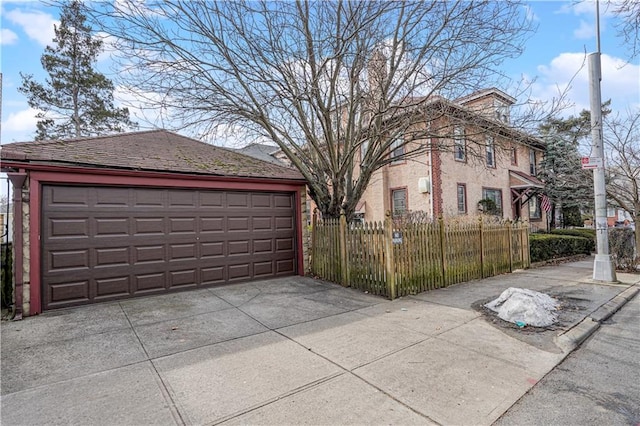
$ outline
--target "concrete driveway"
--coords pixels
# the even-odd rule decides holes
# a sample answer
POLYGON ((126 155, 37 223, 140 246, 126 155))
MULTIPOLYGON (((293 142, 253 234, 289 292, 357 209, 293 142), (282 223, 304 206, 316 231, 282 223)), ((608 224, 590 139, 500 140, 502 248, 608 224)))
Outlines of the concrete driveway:
POLYGON ((504 328, 472 307, 474 302, 496 296, 509 286, 531 284, 528 288, 584 293, 582 308, 563 326, 566 330, 627 287, 589 284, 589 265, 576 263, 543 270, 532 270, 459 285, 392 302, 329 283, 303 277, 270 280, 49 312, 23 321, 1 323, 1 424, 70 424, 85 425, 178 424, 491 424, 567 355, 552 342, 561 329, 530 339, 504 328))

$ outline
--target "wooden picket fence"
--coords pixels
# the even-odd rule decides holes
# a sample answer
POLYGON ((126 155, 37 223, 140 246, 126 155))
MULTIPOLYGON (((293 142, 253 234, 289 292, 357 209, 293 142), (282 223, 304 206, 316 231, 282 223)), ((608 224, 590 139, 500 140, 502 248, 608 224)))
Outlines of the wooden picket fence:
POLYGON ((393 299, 400 296, 415 294, 461 282, 507 273, 530 266, 528 224, 519 222, 487 222, 480 219, 476 221, 463 223, 440 219, 434 222, 395 224, 389 217, 385 221, 359 224, 347 224, 345 218, 335 219, 321 219, 316 215, 313 220, 311 269, 314 275, 327 280, 393 299))

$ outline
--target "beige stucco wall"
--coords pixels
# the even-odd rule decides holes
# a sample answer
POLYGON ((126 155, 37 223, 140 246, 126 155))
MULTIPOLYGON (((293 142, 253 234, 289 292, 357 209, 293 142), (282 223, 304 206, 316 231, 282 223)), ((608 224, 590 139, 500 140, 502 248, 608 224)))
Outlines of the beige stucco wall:
MULTIPOLYGON (((514 219, 512 204, 509 170, 515 170, 529 175, 529 147, 504 138, 495 137, 496 168, 486 167, 483 146, 469 147, 467 162, 456 161, 453 153, 448 148, 440 152, 441 166, 442 216, 458 216, 457 203, 457 184, 465 184, 467 192, 467 214, 472 215, 478 214, 477 204, 482 198, 483 188, 499 189, 502 193, 502 207, 504 218, 514 219), (513 145, 517 148, 516 159, 518 164, 512 164, 510 150, 513 145)), ((408 195, 407 205, 410 211, 423 211, 429 214, 433 212, 431 208, 434 193, 419 193, 418 180, 423 177, 427 177, 433 186, 431 155, 425 153, 413 159, 387 166, 375 173, 361 200, 366 201, 366 211, 365 220, 383 220, 386 211, 390 210, 391 189, 406 188, 408 195)), ((521 207, 521 220, 529 220, 529 208, 526 204, 521 207)), ((542 151, 535 150, 538 166, 542 158, 542 151)), ((546 222, 543 214, 538 226, 543 228, 546 222)), ((450 142, 443 146, 452 146, 450 142)))

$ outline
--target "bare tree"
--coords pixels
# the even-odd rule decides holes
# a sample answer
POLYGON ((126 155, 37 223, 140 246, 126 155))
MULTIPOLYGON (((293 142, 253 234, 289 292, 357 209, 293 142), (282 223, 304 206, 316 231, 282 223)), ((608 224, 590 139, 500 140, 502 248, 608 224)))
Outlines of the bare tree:
POLYGON ((629 51, 630 59, 636 58, 640 51, 640 2, 637 0, 621 0, 609 2, 613 5, 613 11, 619 20, 616 26, 619 34, 624 40, 625 45, 628 47, 629 51))
POLYGON ((469 93, 494 81, 502 59, 518 56, 532 28, 521 5, 515 2, 423 1, 323 1, 267 2, 175 0, 150 1, 124 0, 115 2, 88 3, 93 21, 117 40, 116 50, 122 55, 120 74, 141 99, 145 95, 150 105, 170 112, 181 128, 188 128, 206 138, 220 128, 274 141, 308 181, 309 193, 325 216, 351 215, 373 172, 392 161, 389 149, 404 146, 402 157, 416 156, 429 148, 430 136, 442 136, 442 130, 415 123, 434 123, 452 107, 445 100, 469 93))
POLYGON ((640 108, 634 111, 629 110, 625 116, 618 116, 605 121, 604 142, 607 159, 607 197, 619 207, 632 215, 635 223, 635 234, 636 246, 640 251, 640 108))

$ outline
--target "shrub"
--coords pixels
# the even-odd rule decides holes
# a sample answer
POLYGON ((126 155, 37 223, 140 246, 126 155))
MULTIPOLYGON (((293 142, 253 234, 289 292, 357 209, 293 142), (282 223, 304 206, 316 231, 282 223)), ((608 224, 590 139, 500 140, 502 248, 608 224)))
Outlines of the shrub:
POLYGON ((13 260, 12 251, 12 244, 3 243, 1 246, 0 255, 1 273, 0 286, 1 304, 2 308, 9 307, 12 303, 13 294, 12 283, 13 278, 12 275, 12 264, 13 260))
POLYGON ((593 246, 593 240, 584 237, 565 235, 541 234, 530 234, 530 253, 532 262, 538 262, 552 259, 581 254, 590 254, 593 246))
POLYGON ((582 226, 584 223, 579 207, 575 206, 568 207, 564 206, 562 212, 563 216, 563 220, 564 226, 582 226))
POLYGON ((594 252, 596 249, 596 231, 593 229, 580 228, 578 229, 557 229, 551 230, 551 234, 560 235, 565 235, 581 237, 590 239, 592 243, 589 251, 594 252))
POLYGON ((611 228, 609 231, 609 245, 611 257, 617 270, 632 272, 636 270, 637 266, 634 257, 634 233, 633 229, 625 228, 611 228))
POLYGON ((487 198, 479 201, 478 204, 479 209, 481 210, 483 214, 492 215, 501 215, 500 209, 492 199, 487 198))

